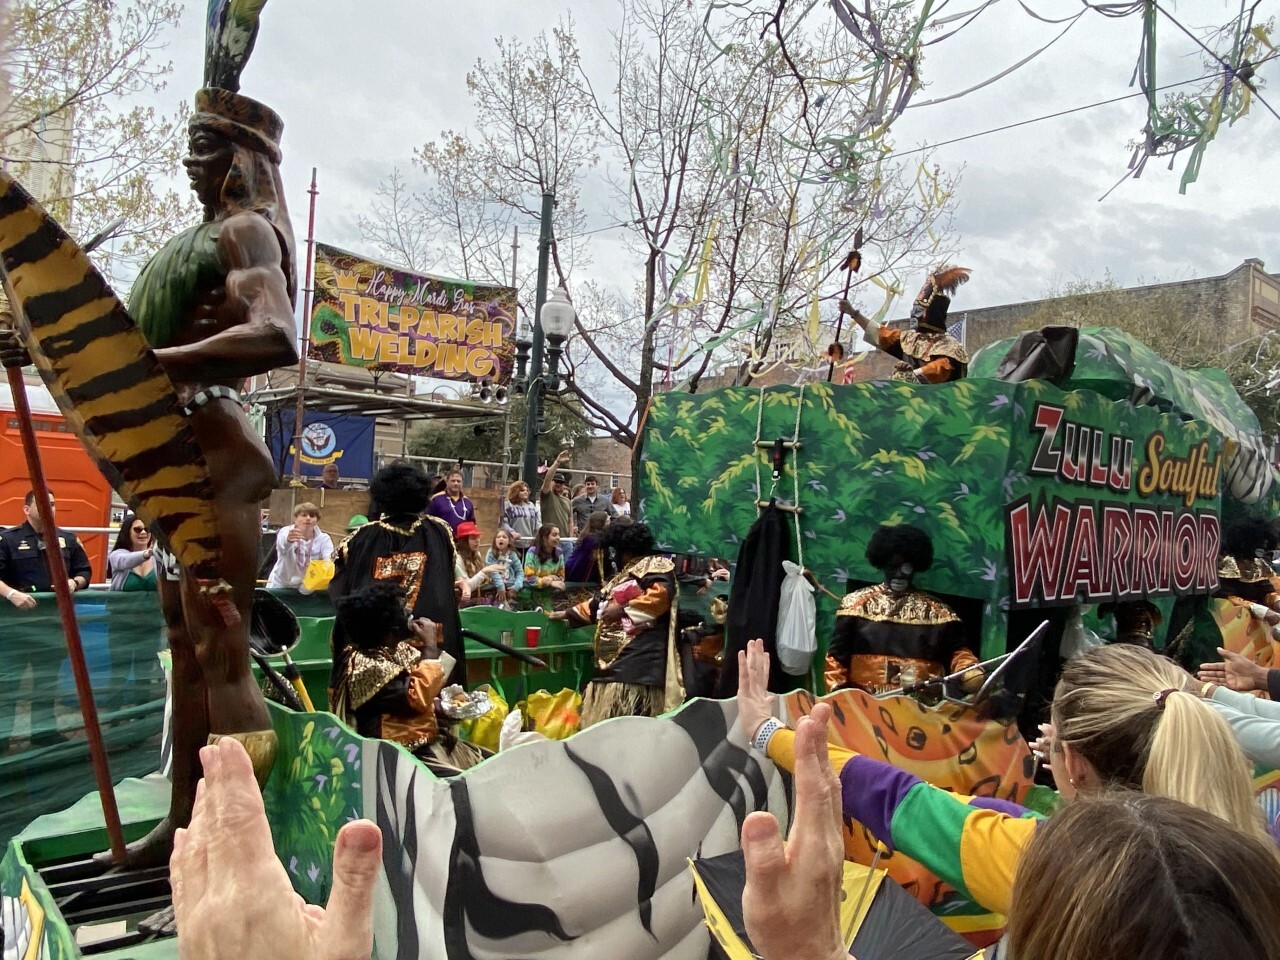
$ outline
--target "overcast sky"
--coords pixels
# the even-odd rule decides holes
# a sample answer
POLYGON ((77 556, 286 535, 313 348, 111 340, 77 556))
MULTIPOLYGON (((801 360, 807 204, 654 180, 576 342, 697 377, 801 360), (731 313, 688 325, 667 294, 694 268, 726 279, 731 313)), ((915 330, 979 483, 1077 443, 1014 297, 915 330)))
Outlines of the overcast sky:
MULTIPOLYGON (((1279 121, 1258 104, 1244 121, 1219 133, 1187 195, 1177 193, 1185 153, 1174 166, 1154 160, 1141 180, 1128 181, 1099 203, 1123 173, 1144 118, 1141 99, 1132 100, 938 148, 933 160, 961 178, 955 211, 956 260, 976 271, 955 307, 976 307, 1038 297, 1075 279, 1099 280, 1107 271, 1122 284, 1222 274, 1251 256, 1280 272, 1279 121)), ((471 116, 464 77, 477 58, 490 56, 496 34, 529 39, 571 9, 588 68, 604 61, 618 9, 610 0, 440 3, 417 0, 270 0, 257 49, 241 89, 277 109, 286 120, 284 177, 298 237, 306 235, 306 191, 312 166, 319 168, 318 239, 361 251, 358 223, 379 180, 397 165, 408 169, 414 148, 446 128, 466 128, 471 116)), ((1141 18, 1109 19, 1090 13, 1048 52, 1003 80, 953 102, 910 109, 891 137, 900 152, 1133 92, 1128 85, 1141 38, 1141 18)), ((958 92, 1020 60, 1062 29, 1030 19, 1015 0, 1001 0, 958 36, 930 48, 923 72, 930 83, 917 102, 958 92)), ((184 96, 199 83, 204 3, 191 5, 170 50, 176 64, 171 96, 184 96)), ((1204 73, 1191 41, 1164 20, 1158 45, 1162 84, 1204 73)), ((1226 21, 1234 8, 1221 0, 1184 0, 1169 9, 1190 26, 1226 21)), ((1073 0, 1026 0, 1045 17, 1063 17, 1080 9, 1073 0)), ((611 223, 608 213, 588 210, 589 227, 611 223)), ((1280 76, 1280 60, 1262 67, 1263 80, 1280 76)), ((1262 94, 1280 110, 1280 85, 1262 94)), ((1280 7, 1280 0, 1263 0, 1262 8, 1280 7)))

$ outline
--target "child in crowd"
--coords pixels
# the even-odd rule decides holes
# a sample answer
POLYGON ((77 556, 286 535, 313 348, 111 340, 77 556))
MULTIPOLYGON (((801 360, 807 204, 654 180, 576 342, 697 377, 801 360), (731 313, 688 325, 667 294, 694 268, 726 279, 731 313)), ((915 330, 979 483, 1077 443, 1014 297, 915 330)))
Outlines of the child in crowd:
POLYGON ((482 533, 473 521, 462 521, 456 531, 456 545, 457 559, 455 578, 466 581, 470 594, 470 603, 464 596, 460 605, 472 605, 477 604, 492 605, 501 601, 500 591, 496 590, 492 579, 494 575, 504 572, 506 566, 496 563, 487 563, 478 550, 482 533))
POLYGON ((525 581, 524 570, 519 556, 512 546, 512 537, 507 531, 499 529, 494 535, 491 546, 484 559, 486 567, 501 566, 503 571, 490 574, 489 581, 498 596, 498 601, 512 604, 516 603, 518 592, 524 587, 525 581))
POLYGON ((559 547, 561 536, 559 528, 545 523, 538 530, 534 545, 530 547, 525 556, 524 569, 525 585, 534 591, 535 600, 539 606, 548 607, 552 591, 565 589, 565 563, 563 554, 559 547))

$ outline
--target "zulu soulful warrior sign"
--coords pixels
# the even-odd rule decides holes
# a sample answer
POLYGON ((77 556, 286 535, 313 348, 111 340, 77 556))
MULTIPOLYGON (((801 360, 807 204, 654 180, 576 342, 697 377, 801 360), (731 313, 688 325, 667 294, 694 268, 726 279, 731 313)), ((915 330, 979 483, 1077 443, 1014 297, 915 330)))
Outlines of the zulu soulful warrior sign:
POLYGON ((1176 422, 1164 417, 1164 428, 1132 436, 1074 418, 1066 406, 1039 402, 1029 418, 1026 473, 1033 491, 1008 504, 1006 510, 1010 597, 1013 607, 1211 592, 1217 587, 1217 561, 1220 543, 1220 487, 1224 455, 1221 446, 1193 430, 1175 432, 1176 422))
POLYGON ((318 242, 315 246, 315 289, 311 320, 309 356, 317 360, 451 380, 507 382, 512 374, 517 291, 512 288, 430 276, 375 262, 318 242))

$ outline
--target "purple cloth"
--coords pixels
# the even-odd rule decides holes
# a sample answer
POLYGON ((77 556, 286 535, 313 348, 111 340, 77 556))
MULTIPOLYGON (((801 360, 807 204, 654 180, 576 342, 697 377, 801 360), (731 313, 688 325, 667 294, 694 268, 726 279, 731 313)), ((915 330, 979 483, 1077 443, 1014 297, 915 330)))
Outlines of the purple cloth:
POLYGON ((1017 818, 1021 818, 1027 816, 1028 810, 1015 802, 993 797, 972 797, 969 802, 970 806, 991 810, 1017 818))
POLYGON ((426 512, 431 516, 437 517, 447 523, 455 534, 459 525, 465 521, 475 522, 475 508, 469 498, 463 496, 456 502, 449 498, 448 493, 442 492, 432 497, 428 505, 426 512))
POLYGON ((576 544, 565 565, 565 580, 571 583, 601 583, 599 567, 595 562, 595 552, 599 547, 599 539, 593 535, 586 535, 576 544))
POLYGON ((920 778, 889 764, 856 754, 845 764, 839 775, 842 793, 842 809, 845 816, 859 821, 892 852, 893 848, 890 827, 894 812, 909 791, 923 782, 920 778))

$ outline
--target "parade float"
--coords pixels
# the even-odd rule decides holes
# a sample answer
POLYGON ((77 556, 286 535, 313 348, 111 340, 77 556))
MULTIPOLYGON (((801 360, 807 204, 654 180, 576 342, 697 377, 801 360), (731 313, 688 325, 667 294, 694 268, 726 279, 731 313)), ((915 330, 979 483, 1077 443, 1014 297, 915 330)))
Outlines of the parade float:
MULTIPOLYGON (((366 816, 382 828, 385 853, 375 912, 376 958, 630 957, 702 960, 713 948, 706 917, 690 867, 734 852, 745 815, 763 809, 789 821, 785 779, 738 731, 734 701, 694 699, 663 718, 615 718, 568 737, 523 743, 445 780, 395 743, 362 738, 329 713, 269 707, 238 677, 248 721, 193 723, 189 711, 204 682, 175 681, 158 775, 113 782, 70 595, 57 597, 100 791, 65 810, 37 817, 9 843, 0 866, 0 920, 5 958, 176 957, 175 940, 139 929, 139 921, 170 904, 162 842, 143 863, 124 843, 159 836, 191 795, 190 744, 224 734, 273 745, 255 753, 276 851, 301 897, 318 904, 328 896, 334 837, 344 822, 366 816)), ((1055 378, 995 377, 1008 343, 975 358, 968 378, 939 385, 888 383, 747 388, 656 397, 646 419, 637 503, 666 551, 732 559, 763 510, 783 509, 793 532, 792 554, 828 592, 818 596, 819 663, 840 594, 880 577, 863 556, 878 525, 926 524, 935 542, 935 563, 919 584, 956 609, 974 648, 991 661, 1022 642, 1042 620, 1056 621, 1055 639, 1075 608, 1139 597, 1161 605, 1170 632, 1179 600, 1203 602, 1215 591, 1223 517, 1275 515, 1273 474, 1257 422, 1220 374, 1179 371, 1113 330, 1086 330, 1055 378)), ((150 264, 128 312, 80 249, 7 175, 0 171, 0 253, 20 336, 67 420, 119 495, 154 528, 180 571, 181 597, 166 600, 177 665, 192 634, 220 633, 246 669, 252 577, 240 548, 258 535, 258 447, 244 430, 234 391, 221 382, 288 362, 297 268, 282 197, 246 208, 246 197, 278 187, 280 118, 238 93, 238 72, 252 46, 260 6, 212 2, 206 79, 192 123, 192 153, 217 154, 226 139, 255 154, 211 190, 212 162, 197 171, 208 218, 150 264), (218 226, 251 213, 227 234, 257 234, 238 254, 271 255, 254 266, 276 335, 272 351, 229 358, 185 381, 180 375, 208 336, 177 332, 187 308, 216 292, 218 226)), ((848 690, 835 693, 835 740, 969 794, 1029 801, 1034 764, 1013 720, 945 697, 879 696, 848 690)), ((978 913, 916 865, 872 847, 859 824, 848 825, 849 853, 870 865, 864 890, 888 875, 953 928, 980 944, 997 935, 1002 919, 978 913)), ((812 708, 814 693, 796 689, 778 700, 777 713, 788 722, 812 708)), ((539 656, 570 655, 577 640, 547 625, 539 656)), ((1033 655, 1052 668, 1059 650, 1045 643, 1033 655)), ((512 613, 498 633, 533 625, 512 613)), ((799 684, 823 692, 817 672, 799 684)))

